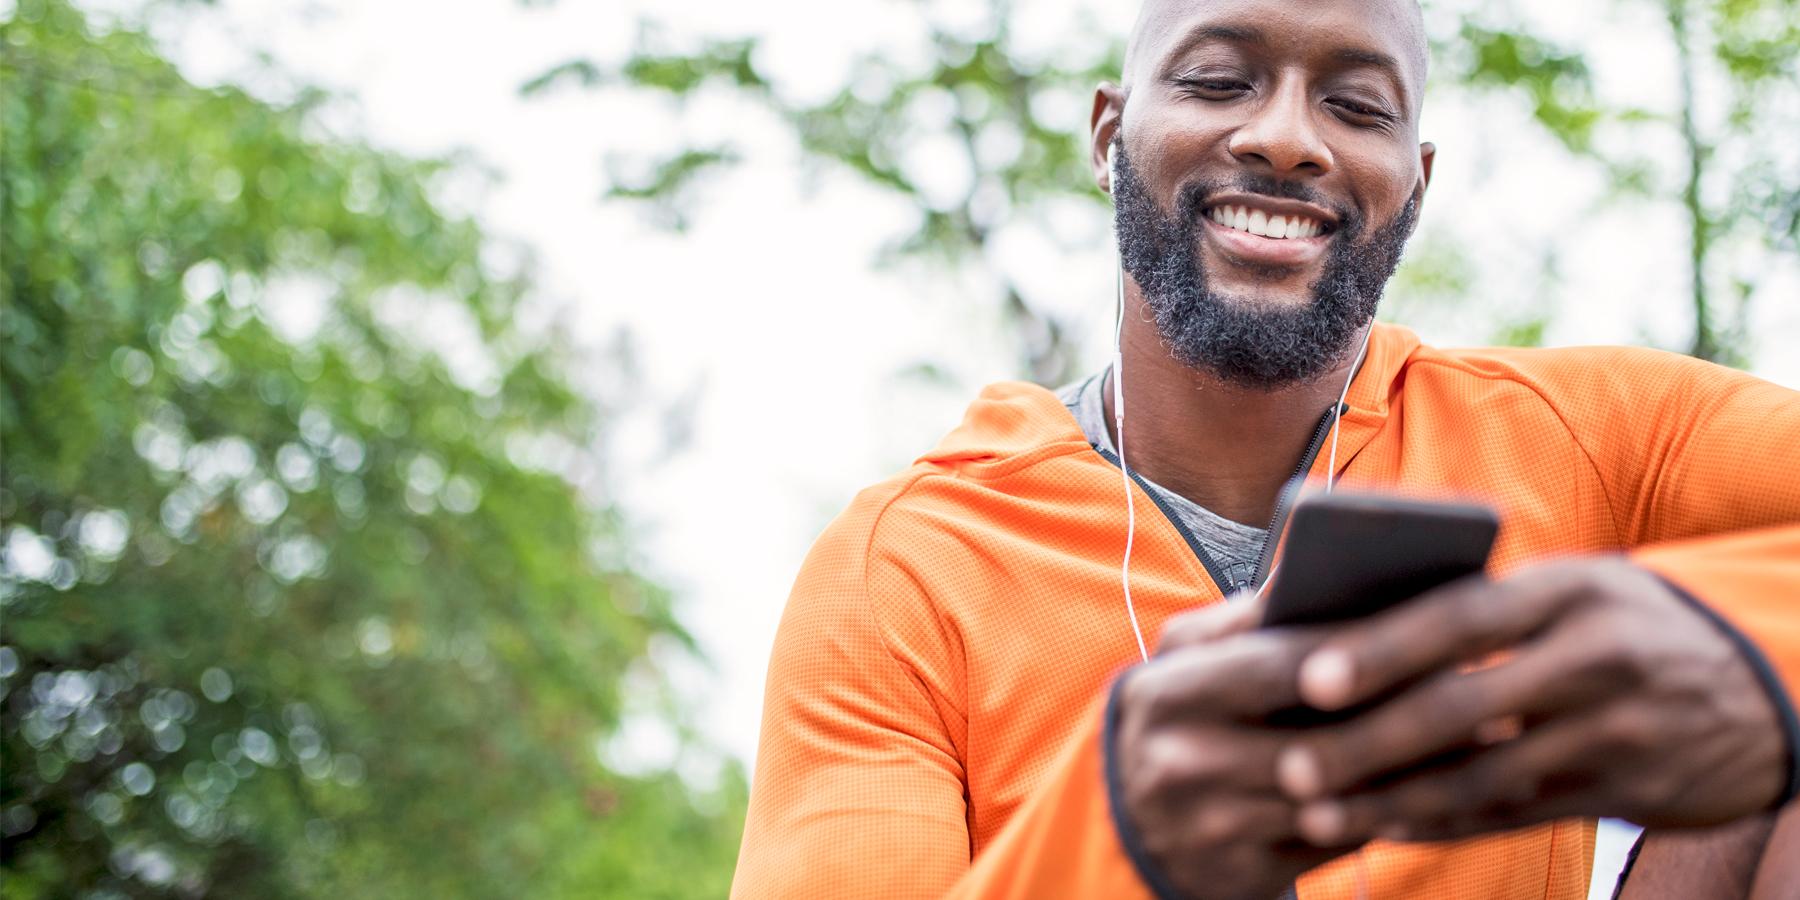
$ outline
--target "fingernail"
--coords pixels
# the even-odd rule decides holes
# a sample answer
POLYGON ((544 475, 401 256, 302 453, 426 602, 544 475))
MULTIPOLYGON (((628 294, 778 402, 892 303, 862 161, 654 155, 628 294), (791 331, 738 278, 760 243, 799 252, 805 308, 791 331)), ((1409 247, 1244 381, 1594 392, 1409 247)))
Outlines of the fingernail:
POLYGON ((1345 828, 1345 814, 1342 804, 1332 801, 1323 801, 1308 804, 1301 809, 1297 818, 1297 826, 1303 838, 1317 846, 1334 846, 1340 842, 1345 828))
POLYGON ((1323 790, 1323 780, 1317 756, 1309 748, 1292 743, 1281 750, 1277 758, 1277 780, 1282 789, 1291 797, 1297 800, 1307 800, 1318 796, 1323 790))
POLYGON ((1353 675, 1351 659, 1345 651, 1334 649, 1325 649, 1313 653, 1305 659, 1299 673, 1299 687, 1301 696, 1309 705, 1322 710, 1333 710, 1346 703, 1351 693, 1353 675))

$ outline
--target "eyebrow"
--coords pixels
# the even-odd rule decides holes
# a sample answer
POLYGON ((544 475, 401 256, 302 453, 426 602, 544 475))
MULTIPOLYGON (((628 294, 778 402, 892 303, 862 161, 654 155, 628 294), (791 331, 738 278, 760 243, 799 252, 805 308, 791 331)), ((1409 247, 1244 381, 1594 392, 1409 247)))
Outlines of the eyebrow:
POLYGON ((1190 30, 1173 50, 1177 53, 1185 52, 1196 44, 1214 40, 1238 43, 1267 44, 1266 38, 1261 30, 1249 27, 1224 25, 1200 26, 1190 30))
POLYGON ((1360 48, 1344 47, 1333 50, 1331 54, 1333 58, 1341 62, 1384 69, 1389 71, 1397 81, 1403 82, 1400 65, 1397 59, 1390 54, 1360 48))

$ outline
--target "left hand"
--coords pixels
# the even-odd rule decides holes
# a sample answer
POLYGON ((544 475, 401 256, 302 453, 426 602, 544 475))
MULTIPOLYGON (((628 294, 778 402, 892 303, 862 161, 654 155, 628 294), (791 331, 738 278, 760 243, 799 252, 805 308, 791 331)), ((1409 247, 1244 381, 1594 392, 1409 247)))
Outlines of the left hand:
POLYGON ((1376 617, 1344 627, 1304 658, 1298 691, 1311 707, 1333 711, 1395 694, 1347 722, 1302 732, 1281 751, 1277 767, 1281 787, 1304 805, 1297 816, 1301 833, 1322 847, 1375 838, 1439 841, 1574 816, 1616 816, 1652 827, 1709 825, 1768 810, 1785 783, 1788 755, 1775 708, 1747 661, 1727 636, 1656 577, 1618 557, 1548 563, 1497 582, 1476 578, 1454 583, 1376 617), (1499 650, 1509 654, 1501 663, 1470 671, 1466 667, 1499 650))

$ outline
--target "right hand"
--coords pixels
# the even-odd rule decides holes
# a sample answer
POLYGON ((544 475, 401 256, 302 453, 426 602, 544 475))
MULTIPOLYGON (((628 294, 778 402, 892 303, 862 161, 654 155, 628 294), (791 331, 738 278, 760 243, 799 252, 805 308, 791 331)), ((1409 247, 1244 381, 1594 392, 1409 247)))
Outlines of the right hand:
POLYGON ((1325 637, 1320 631, 1295 629, 1256 630, 1261 604, 1236 600, 1179 616, 1167 625, 1154 659, 1127 672, 1119 697, 1113 754, 1122 785, 1124 808, 1154 864, 1184 893, 1197 897, 1272 900, 1304 872, 1351 849, 1314 847, 1301 840, 1295 828, 1297 805, 1283 794, 1276 781, 1275 760, 1287 737, 1264 723, 1271 714, 1301 706, 1296 680, 1300 663, 1325 637))

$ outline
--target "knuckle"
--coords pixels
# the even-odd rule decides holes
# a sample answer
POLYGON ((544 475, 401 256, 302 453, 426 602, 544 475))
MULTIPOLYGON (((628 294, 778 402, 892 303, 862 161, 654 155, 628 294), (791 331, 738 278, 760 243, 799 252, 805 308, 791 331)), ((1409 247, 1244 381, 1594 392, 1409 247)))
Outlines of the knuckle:
POLYGON ((1176 736, 1164 733, 1149 736, 1140 744, 1136 766, 1138 777, 1136 781, 1143 791, 1154 794, 1165 793, 1180 784, 1185 745, 1176 736))
POLYGON ((1572 605, 1602 608, 1614 607, 1631 600, 1643 592, 1643 586, 1649 578, 1646 573, 1621 558, 1606 558, 1577 564, 1577 573, 1570 580, 1567 592, 1569 601, 1572 605))
POLYGON ((1174 704, 1173 691, 1167 677, 1140 677, 1139 682, 1137 702, 1138 709, 1148 727, 1153 727, 1170 719, 1172 715, 1174 704))
POLYGON ((1628 689, 1643 683, 1649 674, 1633 643, 1618 634, 1608 632, 1587 637, 1583 642, 1584 652, 1576 666, 1577 674, 1606 689, 1614 691, 1628 689))
POLYGON ((1144 712, 1148 701, 1147 697, 1153 686, 1146 683, 1154 676, 1139 667, 1128 670, 1122 677, 1123 681, 1119 689, 1119 699, 1121 711, 1121 725, 1134 725, 1144 712))
POLYGON ((1182 685, 1167 668, 1153 664, 1137 671, 1126 684, 1122 701, 1140 729, 1152 730, 1174 718, 1179 711, 1182 685))
POLYGON ((1490 591, 1471 590, 1458 592, 1445 598, 1441 610, 1444 621, 1443 634, 1454 636, 1461 641, 1479 641, 1494 632, 1500 623, 1497 617, 1503 604, 1496 602, 1490 591))
POLYGON ((1486 681, 1494 676, 1491 672, 1484 677, 1460 673, 1450 673, 1436 680, 1424 697, 1424 713, 1431 717, 1430 722, 1470 724, 1481 717, 1471 713, 1486 710, 1490 694, 1485 688, 1486 681))
POLYGON ((1153 665, 1144 665, 1128 670, 1122 692, 1122 700, 1129 707, 1135 709, 1147 709, 1151 701, 1158 692, 1162 671, 1153 665))
POLYGON ((1182 784, 1190 787, 1221 783, 1227 780, 1232 769, 1230 754, 1211 741, 1195 741, 1184 746, 1184 757, 1174 764, 1179 779, 1182 784))
POLYGON ((1372 743, 1365 733, 1369 726, 1355 726, 1337 735, 1322 735, 1304 740, 1304 746, 1315 762, 1321 790, 1326 794, 1334 793, 1348 787, 1349 771, 1343 760, 1367 758, 1365 749, 1372 743))
POLYGON ((1213 803, 1203 805, 1193 817, 1192 836, 1197 844, 1210 847, 1230 843, 1244 831, 1244 818, 1228 805, 1213 803))
POLYGON ((1169 794, 1188 792, 1211 785, 1229 783, 1234 780, 1242 757, 1213 736, 1183 731, 1166 730, 1145 739, 1139 753, 1139 780, 1145 790, 1169 794))
POLYGON ((1658 731, 1653 715, 1635 710, 1615 712, 1606 719, 1603 728, 1606 743, 1613 752, 1633 757, 1641 756, 1655 749, 1658 743, 1658 731))

